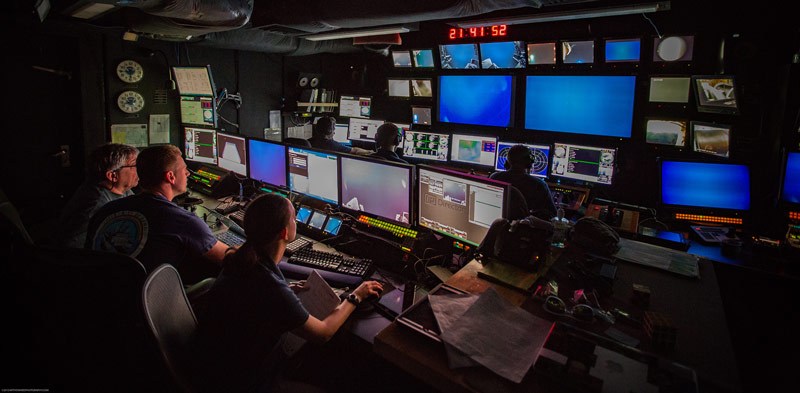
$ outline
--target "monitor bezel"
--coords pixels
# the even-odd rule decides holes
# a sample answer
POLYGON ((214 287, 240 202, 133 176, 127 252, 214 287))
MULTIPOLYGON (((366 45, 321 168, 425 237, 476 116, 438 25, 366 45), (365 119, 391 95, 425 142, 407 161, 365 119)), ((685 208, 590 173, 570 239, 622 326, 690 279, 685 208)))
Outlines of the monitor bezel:
POLYGON ((732 141, 733 129, 732 125, 709 122, 697 121, 690 121, 691 139, 691 151, 696 154, 698 154, 703 157, 712 157, 721 160, 729 161, 732 154, 732 141), (726 128, 728 131, 728 156, 723 156, 713 153, 708 153, 696 150, 695 143, 697 135, 695 128, 696 125, 707 126, 719 128, 726 128))
POLYGON ((691 83, 690 90, 694 91, 694 95, 697 111, 704 113, 713 113, 734 115, 739 114, 738 90, 736 79, 733 75, 692 75, 690 82, 691 83), (733 85, 734 102, 735 106, 732 108, 702 104, 700 89, 698 85, 699 81, 703 79, 729 79, 733 85))
POLYGON ((653 52, 652 55, 652 63, 688 63, 692 61, 694 57, 695 35, 693 34, 673 34, 666 36, 653 36, 652 47, 653 52), (666 60, 661 57, 658 52, 658 43, 662 41, 672 37, 679 37, 684 38, 688 37, 692 40, 690 54, 688 59, 681 60, 687 56, 683 55, 680 59, 674 60, 666 60))
POLYGON ((433 83, 433 79, 431 78, 422 78, 417 77, 409 79, 411 93, 411 97, 417 99, 431 99, 435 96, 434 92, 433 83), (413 85, 416 80, 428 81, 430 84, 431 94, 430 96, 416 95, 414 93, 414 89, 413 85))
POLYGON ((374 138, 371 140, 369 139, 353 138, 351 133, 352 127, 352 120, 355 119, 358 121, 377 122, 382 122, 378 127, 386 123, 386 121, 377 119, 369 118, 350 118, 350 120, 348 123, 348 138, 351 142, 356 141, 368 143, 375 143, 374 138))
POLYGON ((436 63, 434 55, 434 48, 418 48, 416 49, 408 49, 411 54, 412 64, 415 69, 426 70, 432 70, 436 68, 436 63), (429 66, 419 66, 416 62, 416 58, 413 53, 415 51, 430 51, 432 60, 432 65, 428 67, 429 66))
POLYGON ((438 45, 439 59, 439 69, 444 71, 445 70, 451 71, 454 70, 481 70, 480 64, 481 58, 480 51, 480 47, 479 43, 451 43, 449 44, 442 44, 438 45), (442 62, 442 47, 455 46, 457 45, 473 45, 476 60, 478 61, 478 65, 475 69, 461 68, 447 68, 443 67, 442 62))
POLYGON ((240 176, 249 177, 249 165, 250 161, 249 146, 249 138, 245 136, 227 133, 219 132, 219 130, 216 134, 217 140, 217 167, 240 176), (219 141, 220 135, 227 137, 238 139, 242 139, 244 142, 245 160, 245 173, 239 173, 227 168, 225 168, 219 165, 220 157, 220 145, 219 141))
POLYGON ((325 150, 302 146, 294 146, 284 145, 286 149, 286 175, 287 187, 290 192, 306 196, 322 203, 335 204, 333 205, 340 206, 341 196, 339 192, 339 179, 340 175, 339 170, 339 161, 341 154, 325 150), (290 167, 289 152, 290 149, 296 149, 315 152, 336 157, 337 183, 336 187, 337 191, 337 200, 334 202, 329 201, 316 196, 293 190, 291 187, 289 165, 290 167))
POLYGON ((217 144, 217 130, 212 128, 207 128, 187 126, 183 126, 183 146, 182 153, 185 160, 190 162, 202 164, 212 165, 216 166, 218 161, 218 156, 219 152, 218 150, 218 146, 216 146, 216 150, 214 160, 213 162, 198 160, 192 158, 190 159, 186 153, 186 133, 188 129, 196 130, 200 130, 214 133, 214 143, 217 144))
POLYGON ((199 95, 179 95, 179 101, 178 114, 180 118, 180 124, 198 127, 204 127, 217 128, 218 124, 218 117, 216 109, 217 105, 217 101, 216 97, 203 96, 199 95), (203 123, 204 124, 189 123, 185 122, 183 117, 183 113, 180 107, 183 97, 194 98, 205 98, 210 99, 212 104, 213 110, 213 124, 211 125, 203 123))
POLYGON ((629 37, 627 38, 607 38, 603 39, 603 57, 604 63, 609 64, 640 63, 642 60, 642 37, 629 37), (634 60, 608 60, 608 44, 616 42, 630 42, 633 41, 639 41, 639 55, 638 59, 634 60))
POLYGON ((413 95, 411 83, 411 79, 407 78, 393 77, 387 77, 387 96, 391 99, 396 99, 409 100, 413 95), (406 86, 408 90, 408 96, 404 96, 392 95, 391 89, 392 81, 402 81, 406 82, 406 86))
POLYGON ((540 42, 526 42, 526 53, 527 65, 528 67, 551 66, 555 67, 558 63, 559 53, 558 49, 559 47, 557 39, 552 41, 540 42), (543 44, 553 44, 553 53, 554 57, 552 63, 531 63, 529 58, 530 54, 529 45, 541 45, 543 44))
POLYGON ((267 184, 272 187, 287 191, 289 190, 288 173, 288 154, 287 145, 279 142, 267 140, 260 138, 251 138, 247 138, 248 162, 248 172, 247 177, 263 184, 267 184), (254 178, 252 175, 252 162, 253 156, 250 151, 251 149, 250 143, 253 141, 260 142, 281 146, 284 152, 284 181, 285 185, 278 185, 270 183, 260 179, 254 178))
POLYGON ((484 45, 489 45, 509 42, 513 43, 517 42, 522 43, 524 53, 525 63, 524 67, 498 67, 497 70, 516 70, 523 69, 527 68, 527 42, 523 40, 514 40, 510 41, 506 41, 484 42, 479 42, 479 65, 481 70, 486 70, 489 68, 484 68, 483 63, 484 59, 483 48, 484 45))
POLYGON ((217 98, 216 89, 213 76, 210 65, 206 65, 204 66, 174 66, 170 67, 179 95, 192 96, 210 97, 217 98), (210 86, 213 94, 196 94, 182 93, 180 89, 180 85, 178 82, 178 78, 177 74, 176 69, 202 69, 206 71, 206 75, 209 79, 210 86))
POLYGON ((398 68, 411 68, 414 66, 414 62, 411 55, 411 51, 409 50, 392 50, 391 53, 392 59, 392 63, 393 67, 398 68), (404 53, 408 54, 409 58, 409 65, 399 65, 395 63, 394 53, 404 53))
POLYGON ((560 53, 561 55, 558 59, 559 63, 563 65, 577 66, 581 66, 585 65, 590 66, 597 64, 597 47, 595 39, 580 39, 576 40, 559 40, 557 45, 561 48, 560 53), (578 43, 581 42, 592 42, 592 62, 585 62, 581 63, 577 62, 566 62, 563 44, 567 43, 571 43, 572 42, 578 43))
POLYGON ((512 128, 515 126, 516 115, 517 78, 516 74, 487 74, 443 74, 438 76, 437 83, 438 90, 435 93, 435 101, 434 103, 437 108, 436 116, 432 116, 432 122, 443 124, 464 125, 480 127, 487 127, 487 129, 512 128), (509 116, 508 123, 504 125, 495 125, 472 123, 463 123, 451 121, 443 121, 441 118, 442 114, 441 106, 443 89, 442 88, 442 78, 449 77, 464 77, 468 78, 487 77, 506 77, 510 78, 509 109, 509 116))
POLYGON ((433 106, 423 105, 411 105, 411 120, 410 124, 413 126, 416 125, 420 126, 431 127, 434 119, 434 115, 433 106), (415 108, 428 109, 430 112, 430 124, 421 123, 415 122, 413 117, 414 111, 415 108))
POLYGON ((651 116, 647 116, 643 118, 642 128, 644 135, 645 144, 649 146, 659 146, 659 148, 667 148, 686 149, 690 148, 689 144, 693 142, 691 131, 691 126, 690 121, 684 118, 663 117, 651 116), (684 145, 670 145, 647 142, 647 125, 650 120, 663 121, 676 121, 685 123, 686 129, 684 139, 684 145))
POLYGON ((380 165, 403 168, 408 170, 409 176, 408 196, 409 198, 409 222, 407 223, 365 211, 351 209, 342 203, 340 205, 340 209, 357 214, 362 214, 408 228, 413 227, 416 223, 414 192, 415 184, 415 174, 414 165, 389 161, 365 156, 361 156, 349 154, 340 154, 338 162, 338 185, 340 198, 340 202, 343 197, 343 192, 342 188, 344 183, 342 166, 345 159, 349 159, 358 161, 369 162, 373 164, 380 165))
MULTIPOLYGON (((436 162, 445 163, 449 162, 450 154, 450 134, 445 133, 435 132, 425 129, 426 130, 414 129, 409 129, 407 133, 419 133, 432 134, 447 138, 448 142, 448 147, 445 159, 441 160, 428 158, 423 158, 420 156, 404 156, 405 159, 425 161, 428 162, 436 162)), ((406 142, 404 133, 403 144, 403 151, 405 151, 405 144, 406 142)))
POLYGON ((365 95, 353 94, 343 94, 338 97, 339 111, 339 117, 348 118, 355 118, 370 119, 372 115, 372 108, 374 101, 374 97, 365 95), (340 113, 342 108, 341 101, 346 98, 359 99, 359 100, 364 99, 370 99, 370 116, 348 116, 340 113))
POLYGON ((503 219, 508 218, 509 205, 510 199, 510 183, 494 180, 487 177, 480 176, 429 165, 421 165, 416 165, 415 183, 417 208, 417 219, 418 225, 432 231, 445 236, 456 241, 463 242, 477 247, 480 243, 475 243, 471 241, 457 237, 445 232, 441 232, 423 225, 421 223, 420 193, 422 189, 419 182, 421 178, 419 171, 426 170, 440 174, 447 175, 481 183, 487 185, 495 186, 503 188, 503 206, 501 216, 503 219))
POLYGON ((684 105, 688 105, 693 97, 693 93, 692 92, 693 88, 692 86, 693 82, 692 77, 688 75, 683 75, 671 74, 667 75, 666 74, 662 75, 650 75, 648 81, 647 102, 650 104, 664 105, 668 105, 675 104, 679 106, 684 105), (677 101, 679 102, 671 101, 651 101, 651 93, 653 86, 653 78, 672 79, 688 79, 689 84, 685 102, 677 101))

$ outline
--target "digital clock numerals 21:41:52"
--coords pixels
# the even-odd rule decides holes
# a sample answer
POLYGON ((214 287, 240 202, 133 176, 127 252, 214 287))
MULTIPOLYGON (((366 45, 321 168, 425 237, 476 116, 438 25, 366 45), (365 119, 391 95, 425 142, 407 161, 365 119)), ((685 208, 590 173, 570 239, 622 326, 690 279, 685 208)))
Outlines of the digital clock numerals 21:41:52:
POLYGON ((504 25, 495 25, 478 27, 462 28, 453 28, 449 29, 449 39, 469 38, 486 37, 490 37, 507 36, 507 25, 503 24, 504 25))

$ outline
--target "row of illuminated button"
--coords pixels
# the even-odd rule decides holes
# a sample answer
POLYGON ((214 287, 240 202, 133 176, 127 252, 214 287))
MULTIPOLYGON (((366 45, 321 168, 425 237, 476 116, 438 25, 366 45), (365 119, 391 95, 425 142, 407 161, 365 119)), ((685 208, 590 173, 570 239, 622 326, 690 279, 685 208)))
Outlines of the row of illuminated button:
POLYGON ((384 222, 383 222, 363 215, 359 217, 359 221, 366 224, 380 228, 392 232, 398 236, 403 237, 403 236, 408 236, 416 239, 417 231, 384 222))
POLYGON ((742 224, 742 219, 738 218, 722 217, 711 216, 676 213, 675 216, 676 219, 689 220, 701 221, 706 222, 727 223, 732 224, 742 224))

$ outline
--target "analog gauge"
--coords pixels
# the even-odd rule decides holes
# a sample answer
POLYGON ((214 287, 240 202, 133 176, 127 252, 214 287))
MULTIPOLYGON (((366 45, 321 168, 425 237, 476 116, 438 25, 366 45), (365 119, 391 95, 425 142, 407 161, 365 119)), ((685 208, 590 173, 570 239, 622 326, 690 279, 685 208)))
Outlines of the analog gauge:
POLYGON ((142 110, 145 103, 144 99, 142 95, 134 91, 125 91, 119 95, 117 102, 118 107, 125 113, 136 113, 142 110))
POLYGON ((125 60, 118 64, 116 71, 117 75, 123 82, 130 83, 135 83, 141 80, 143 76, 143 69, 141 65, 135 61, 131 60, 125 60))
POLYGON ((601 162, 604 164, 609 164, 613 163, 614 159, 614 155, 610 152, 602 152, 601 157, 601 162))
POLYGON ((566 151, 565 147, 561 146, 556 146, 555 151, 555 156, 558 157, 563 157, 566 155, 566 151))

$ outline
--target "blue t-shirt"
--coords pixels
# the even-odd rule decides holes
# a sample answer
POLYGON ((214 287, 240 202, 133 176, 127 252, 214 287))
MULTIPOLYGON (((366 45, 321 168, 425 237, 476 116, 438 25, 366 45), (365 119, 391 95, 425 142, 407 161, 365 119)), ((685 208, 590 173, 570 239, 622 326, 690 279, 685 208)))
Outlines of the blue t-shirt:
POLYGON ((63 209, 59 219, 58 232, 54 234, 58 244, 62 246, 76 248, 82 248, 86 242, 87 228, 90 219, 100 207, 111 201, 125 197, 134 195, 132 191, 128 190, 122 194, 117 194, 98 184, 90 181, 87 181, 82 184, 73 195, 63 209))
POLYGON ((204 351, 202 364, 209 368, 207 372, 209 391, 262 391, 268 388, 283 359, 281 345, 286 333, 304 324, 310 315, 285 281, 281 272, 271 260, 263 260, 245 271, 236 271, 224 267, 211 289, 204 297, 200 307, 196 307, 199 329, 199 347, 204 351))
POLYGON ((165 262, 177 267, 184 282, 191 283, 204 277, 195 277, 199 269, 195 265, 212 263, 198 260, 216 244, 217 240, 205 222, 197 216, 178 206, 161 195, 144 192, 140 194, 116 200, 108 203, 98 210, 89 223, 86 247, 91 249, 115 252, 134 257, 142 263, 148 272, 165 262))
POLYGON ((528 174, 521 170, 510 170, 503 172, 495 172, 489 178, 509 183, 521 191, 527 203, 528 207, 537 217, 549 219, 556 216, 556 209, 548 186, 544 181, 528 174))

